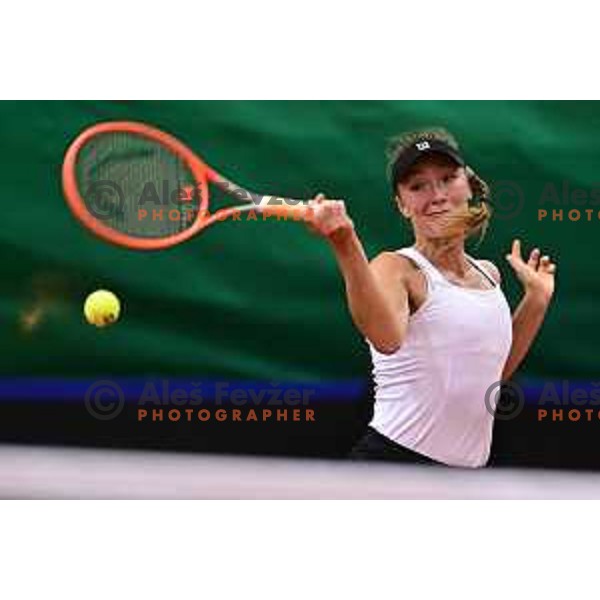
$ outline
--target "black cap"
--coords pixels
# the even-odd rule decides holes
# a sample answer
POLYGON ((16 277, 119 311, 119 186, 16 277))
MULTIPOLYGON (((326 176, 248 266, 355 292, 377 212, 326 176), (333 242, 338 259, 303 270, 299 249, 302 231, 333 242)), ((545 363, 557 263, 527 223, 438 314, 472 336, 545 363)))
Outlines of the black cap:
POLYGON ((416 162, 425 155, 435 153, 444 155, 452 159, 459 166, 464 167, 466 163, 458 151, 448 144, 442 141, 433 139, 418 140, 399 154, 392 167, 391 174, 391 181, 394 194, 396 194, 396 188, 398 183, 416 162))

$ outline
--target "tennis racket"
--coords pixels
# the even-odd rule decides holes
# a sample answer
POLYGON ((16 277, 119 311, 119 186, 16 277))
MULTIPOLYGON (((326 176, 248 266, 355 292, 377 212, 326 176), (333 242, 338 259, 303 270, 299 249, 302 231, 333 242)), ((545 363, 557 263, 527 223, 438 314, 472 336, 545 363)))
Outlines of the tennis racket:
POLYGON ((136 122, 120 121, 97 124, 83 131, 69 146, 64 159, 62 171, 63 190, 67 204, 77 219, 96 236, 113 244, 136 250, 156 250, 168 248, 186 241, 215 223, 228 219, 239 220, 243 213, 251 211, 280 219, 308 220, 312 212, 307 203, 295 199, 260 195, 245 189, 228 180, 210 167, 188 147, 171 135, 149 125, 136 122), (209 184, 213 184, 221 190, 240 201, 239 205, 221 208, 213 212, 209 211, 209 184))

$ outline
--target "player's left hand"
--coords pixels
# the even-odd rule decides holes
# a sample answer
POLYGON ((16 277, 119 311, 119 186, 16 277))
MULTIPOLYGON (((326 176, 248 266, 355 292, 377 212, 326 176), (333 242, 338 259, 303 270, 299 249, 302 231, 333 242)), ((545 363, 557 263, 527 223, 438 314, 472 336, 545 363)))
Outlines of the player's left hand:
POLYGON ((555 286, 555 282, 556 264, 551 261, 549 256, 545 255, 540 257, 541 253, 538 248, 534 248, 530 254, 529 258, 526 263, 521 256, 521 245, 520 240, 514 239, 512 246, 511 253, 506 256, 507 260, 525 289, 525 293, 534 295, 544 301, 549 302, 554 292, 555 286))

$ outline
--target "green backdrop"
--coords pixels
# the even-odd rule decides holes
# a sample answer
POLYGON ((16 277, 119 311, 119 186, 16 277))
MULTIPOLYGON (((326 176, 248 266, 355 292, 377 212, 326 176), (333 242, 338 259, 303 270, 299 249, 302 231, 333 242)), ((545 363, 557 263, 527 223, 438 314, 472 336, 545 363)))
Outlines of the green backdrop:
MULTIPOLYGON (((513 218, 495 219, 484 242, 471 253, 496 261, 502 271, 509 300, 514 307, 520 291, 504 258, 513 237, 522 237, 528 250, 535 243, 559 261, 557 294, 544 328, 521 372, 537 377, 596 377, 596 294, 600 289, 596 266, 600 221, 537 221, 539 201, 546 184, 589 190, 600 181, 600 104, 591 102, 81 102, 0 102, 0 196, 3 202, 4 224, 0 231, 1 272, 2 376, 180 375, 279 380, 306 380, 366 377, 367 349, 348 316, 341 279, 328 245, 295 222, 223 223, 180 247, 150 254, 124 250, 99 242, 73 219, 62 198, 59 169, 67 145, 80 130, 100 120, 122 119, 147 121, 179 137, 224 175, 254 190, 306 198, 321 190, 332 197, 345 199, 369 254, 410 244, 410 233, 394 210, 386 180, 384 153, 387 139, 395 133, 424 126, 443 125, 456 134, 470 163, 500 191, 517 185, 524 203, 513 218), (125 304, 121 323, 101 332, 83 323, 82 306, 86 294, 100 287, 114 290, 125 304), (42 302, 50 307, 33 331, 24 331, 20 319, 42 302)), ((505 218, 509 212, 507 196, 500 198, 505 218)))

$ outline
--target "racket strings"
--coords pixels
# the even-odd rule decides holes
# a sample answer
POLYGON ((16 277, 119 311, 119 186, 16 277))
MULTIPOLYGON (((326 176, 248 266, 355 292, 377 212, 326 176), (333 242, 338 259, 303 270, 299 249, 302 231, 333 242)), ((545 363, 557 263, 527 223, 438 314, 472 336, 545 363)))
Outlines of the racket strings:
POLYGON ((158 143, 134 134, 114 132, 96 136, 82 147, 78 155, 76 170, 79 192, 88 210, 106 226, 128 235, 143 238, 164 238, 185 230, 194 222, 198 207, 198 193, 190 194, 189 202, 181 202, 182 189, 186 187, 195 189, 194 177, 184 163, 173 153, 158 143))

